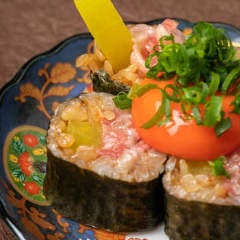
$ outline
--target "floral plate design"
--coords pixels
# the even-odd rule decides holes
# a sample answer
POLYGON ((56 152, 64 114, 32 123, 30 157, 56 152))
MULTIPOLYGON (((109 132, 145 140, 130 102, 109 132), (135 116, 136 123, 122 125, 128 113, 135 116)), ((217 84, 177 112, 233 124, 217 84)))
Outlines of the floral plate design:
MULTIPOLYGON (((65 218, 56 212, 46 200, 42 192, 42 186, 44 179, 46 168, 46 148, 45 137, 51 115, 58 104, 69 98, 77 97, 80 93, 91 91, 91 83, 87 72, 76 67, 76 60, 81 54, 91 51, 92 38, 90 34, 86 33, 70 37, 59 44, 50 50, 29 60, 19 71, 12 80, 1 89, 0 94, 0 149, 1 153, 0 164, 0 212, 2 216, 18 238, 28 240, 63 240, 158 240, 169 240, 164 231, 163 224, 149 232, 142 232, 125 235, 116 233, 107 232, 100 229, 95 229, 70 220, 65 218)), ((233 26, 222 23, 212 23, 218 27, 224 28, 229 34, 235 45, 240 46, 240 30, 233 26)), ((179 29, 188 31, 195 24, 182 19, 176 19, 179 23, 179 29)), ((147 23, 154 24, 162 22, 165 19, 159 19, 147 23)))

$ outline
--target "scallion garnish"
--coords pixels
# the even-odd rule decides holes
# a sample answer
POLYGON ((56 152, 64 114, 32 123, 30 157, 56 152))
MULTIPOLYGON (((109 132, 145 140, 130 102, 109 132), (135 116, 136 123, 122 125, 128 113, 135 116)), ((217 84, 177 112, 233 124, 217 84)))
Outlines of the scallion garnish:
POLYGON ((232 124, 230 118, 228 117, 229 118, 225 118, 221 120, 222 121, 216 124, 214 130, 215 128, 215 132, 217 136, 219 136, 225 132, 232 127, 232 124))
POLYGON ((221 89, 224 94, 227 94, 227 91, 236 78, 240 76, 240 66, 239 66, 235 68, 231 70, 231 71, 227 76, 225 79, 225 80, 222 85, 222 89, 221 89))
POLYGON ((213 95, 218 91, 220 83, 220 77, 219 73, 211 72, 210 75, 209 90, 209 95, 213 95))
MULTIPOLYGON (((164 96, 170 101, 179 102, 183 113, 188 117, 195 119, 196 123, 200 125, 209 126, 214 128, 217 136, 221 135, 231 127, 231 122, 230 118, 224 118, 222 106, 222 98, 228 94, 229 88, 236 91, 230 94, 236 94, 239 87, 233 87, 238 77, 240 77, 240 60, 235 59, 236 51, 233 46, 231 40, 226 31, 220 29, 209 23, 204 22, 200 22, 193 27, 192 34, 188 36, 183 44, 175 43, 173 35, 161 37, 159 41, 159 46, 154 48, 152 54, 150 54, 146 61, 146 66, 149 70, 147 76, 161 81, 163 78, 167 78, 171 75, 175 76, 175 83, 167 85, 163 91, 165 92, 164 96), (199 105, 203 105, 203 116, 201 113, 199 105), (156 63, 152 66, 153 58, 156 63), (158 76, 161 71, 161 77, 158 76)), ((240 95, 237 95, 232 103, 235 113, 240 113, 240 95)), ((153 119, 162 115, 161 106, 159 110, 161 113, 157 112, 153 119)), ((148 122, 153 123, 152 119, 148 122)), ((163 99, 163 106, 165 100, 163 99)), ((153 125, 148 123, 147 125, 153 125)))
POLYGON ((140 97, 141 96, 145 94, 147 92, 152 89, 158 89, 159 87, 155 84, 147 84, 143 86, 142 86, 136 90, 136 96, 140 97))
POLYGON ((136 84, 134 85, 133 85, 129 92, 130 93, 123 92, 119 92, 113 99, 114 104, 119 108, 122 109, 126 109, 131 108, 132 99, 133 99, 138 96, 139 97, 141 96, 150 90, 155 88, 158 89, 160 88, 155 84, 147 84, 143 86, 139 85, 140 84, 136 84))
POLYGON ((193 114, 194 117, 198 125, 201 125, 202 123, 201 113, 200 112, 197 106, 193 106, 192 110, 193 114))
POLYGON ((204 114, 203 125, 208 126, 214 126, 219 122, 221 121, 222 117, 222 97, 220 96, 211 96, 209 101, 205 104, 205 110, 204 114))
POLYGON ((116 106, 121 109, 127 109, 131 108, 132 101, 128 96, 128 94, 124 92, 120 92, 117 96, 113 97, 113 101, 116 106))
POLYGON ((161 126, 164 120, 164 123, 166 118, 168 121, 171 114, 170 107, 170 102, 168 98, 166 96, 164 91, 160 90, 158 90, 162 92, 162 101, 155 114, 149 121, 142 125, 142 128, 148 129, 157 124, 161 126))
POLYGON ((213 161, 211 161, 209 162, 209 166, 210 166, 212 170, 214 175, 217 176, 224 176, 228 178, 230 177, 229 173, 225 170, 224 166, 224 162, 225 158, 224 156, 221 156, 219 157, 213 161))

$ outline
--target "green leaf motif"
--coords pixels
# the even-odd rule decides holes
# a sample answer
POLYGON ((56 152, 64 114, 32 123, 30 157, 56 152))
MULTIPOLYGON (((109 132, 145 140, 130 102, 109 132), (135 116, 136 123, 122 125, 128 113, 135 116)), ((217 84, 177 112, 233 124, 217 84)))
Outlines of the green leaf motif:
POLYGON ((42 176, 35 174, 33 176, 32 174, 32 179, 37 183, 40 185, 43 185, 44 181, 44 178, 42 176))
POLYGON ((39 140, 42 145, 46 145, 46 137, 42 135, 39 137, 39 140))
POLYGON ((26 178, 25 174, 23 173, 22 172, 20 169, 15 169, 12 171, 12 175, 16 178, 20 180, 22 182, 24 182, 26 178))
POLYGON ((16 168, 20 168, 19 167, 17 163, 14 163, 10 161, 8 161, 8 166, 11 172, 13 172, 16 168))
POLYGON ((19 140, 13 140, 11 145, 12 145, 14 152, 18 155, 26 151, 26 148, 23 142, 19 140))

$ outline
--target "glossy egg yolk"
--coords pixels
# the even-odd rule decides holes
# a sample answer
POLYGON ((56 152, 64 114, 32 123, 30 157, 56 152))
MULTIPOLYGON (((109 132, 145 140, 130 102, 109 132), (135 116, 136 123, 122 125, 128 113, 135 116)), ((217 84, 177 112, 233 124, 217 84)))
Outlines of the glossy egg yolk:
MULTIPOLYGON (((135 126, 142 139, 156 150, 181 158, 192 160, 206 161, 213 160, 222 155, 227 155, 233 152, 236 148, 240 146, 240 116, 231 112, 232 108, 230 105, 233 100, 233 96, 224 96, 223 99, 222 105, 225 116, 231 118, 232 127, 221 135, 217 136, 213 128, 196 124, 195 120, 185 120, 179 103, 171 102, 172 115, 170 121, 160 126, 156 125, 148 129, 144 129, 142 125, 149 121, 153 117, 162 101, 162 93, 157 89, 153 89, 148 91, 143 95, 134 99, 132 103, 132 114, 134 126, 135 126)), ((172 82, 172 80, 166 81, 158 81, 150 79, 145 79, 142 84, 156 84, 161 88, 172 82)))

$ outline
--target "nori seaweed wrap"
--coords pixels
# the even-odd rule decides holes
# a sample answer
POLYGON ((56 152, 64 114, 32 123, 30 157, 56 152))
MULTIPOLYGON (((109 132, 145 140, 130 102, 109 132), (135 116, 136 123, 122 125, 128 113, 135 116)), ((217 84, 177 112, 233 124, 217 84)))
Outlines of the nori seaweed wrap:
POLYGON ((163 172, 166 155, 155 151, 141 140, 133 126, 129 110, 120 110, 116 108, 112 100, 113 95, 105 93, 94 93, 83 94, 79 97, 65 102, 58 107, 50 123, 47 138, 48 158, 46 179, 44 185, 44 193, 58 211, 64 216, 84 224, 117 232, 131 232, 151 228, 157 225, 163 217, 163 201, 161 177, 163 172))
POLYGON ((112 80, 110 77, 110 75, 106 72, 102 70, 100 70, 91 74, 91 77, 93 86, 93 90, 96 92, 103 92, 110 93, 114 95, 116 95, 121 92, 125 92, 128 93, 130 89, 130 85, 129 87, 128 85, 116 80, 112 80))
POLYGON ((239 221, 240 211, 239 192, 240 186, 237 180, 240 178, 239 173, 240 152, 239 150, 228 158, 224 166, 227 171, 226 176, 218 176, 214 174, 211 165, 208 161, 200 162, 188 161, 171 157, 166 164, 166 171, 163 178, 163 184, 165 192, 166 213, 165 220, 165 231, 171 240, 198 240, 202 239, 207 240, 238 240, 240 233, 240 225, 239 221))

